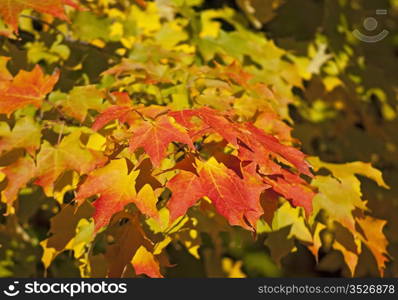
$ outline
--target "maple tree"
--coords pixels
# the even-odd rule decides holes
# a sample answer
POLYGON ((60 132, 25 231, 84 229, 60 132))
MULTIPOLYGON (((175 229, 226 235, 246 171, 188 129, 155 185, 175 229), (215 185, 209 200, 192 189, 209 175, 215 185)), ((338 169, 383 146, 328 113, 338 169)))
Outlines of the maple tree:
MULTIPOLYGON (((285 58, 291 55, 262 35, 242 26, 233 9, 195 11, 202 1, 93 1, 51 0, 0 0, 0 16, 4 22, 3 37, 10 42, 21 36, 21 31, 33 32, 38 40, 26 44, 29 67, 13 72, 18 64, 11 53, 0 58, 0 152, 2 188, 1 197, 6 214, 2 231, 12 230, 27 204, 24 198, 27 194, 31 205, 52 207, 49 233, 36 242, 42 248, 41 263, 50 272, 58 257, 71 250, 81 277, 123 277, 134 276, 165 277, 173 266, 170 248, 183 249, 196 259, 204 259, 206 248, 201 246, 205 235, 212 239, 219 267, 230 265, 222 256, 222 235, 226 233, 233 237, 243 228, 254 242, 259 236, 267 236, 265 243, 276 264, 281 266, 281 258, 295 250, 295 240, 307 248, 317 261, 323 245, 341 252, 351 276, 355 276, 361 255, 366 247, 374 257, 379 275, 383 276, 391 257, 387 250, 388 242, 383 232, 386 221, 372 216, 367 203, 363 198, 359 176, 367 177, 383 188, 388 189, 381 172, 368 163, 358 162, 339 164, 324 162, 317 157, 306 155, 300 148, 300 143, 291 133, 293 124, 288 108, 295 103, 294 87, 302 87, 303 70, 285 58), (96 53, 89 62, 80 62, 87 48, 106 57, 99 60, 96 53), (41 34, 21 20, 28 19, 43 25, 41 34), (235 30, 222 30, 218 17, 231 24, 235 30), (80 54, 78 46, 86 49, 80 54)), ((238 262, 239 273, 232 266, 223 268, 224 276, 242 275, 238 262)))

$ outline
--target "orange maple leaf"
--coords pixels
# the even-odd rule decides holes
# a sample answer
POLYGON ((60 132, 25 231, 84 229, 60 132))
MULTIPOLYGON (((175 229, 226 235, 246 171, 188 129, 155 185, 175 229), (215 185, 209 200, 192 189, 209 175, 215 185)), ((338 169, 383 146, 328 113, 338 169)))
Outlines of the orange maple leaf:
POLYGON ((260 194, 269 186, 253 179, 249 174, 245 174, 245 179, 240 178, 236 173, 221 163, 217 162, 214 158, 211 158, 205 162, 197 161, 197 168, 201 182, 206 196, 210 198, 219 214, 225 217, 231 225, 238 225, 249 230, 255 230, 257 221, 260 217, 264 213, 260 203, 260 194))

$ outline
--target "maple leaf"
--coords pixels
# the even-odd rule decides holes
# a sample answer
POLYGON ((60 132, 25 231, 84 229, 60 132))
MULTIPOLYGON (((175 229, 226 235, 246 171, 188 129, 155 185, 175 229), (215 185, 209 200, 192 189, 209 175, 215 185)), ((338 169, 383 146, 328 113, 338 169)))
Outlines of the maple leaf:
POLYGON ((168 145, 172 142, 180 142, 189 145, 193 150, 194 148, 193 143, 188 135, 184 130, 173 125, 168 117, 163 115, 154 121, 147 121, 133 130, 133 134, 129 142, 129 148, 132 153, 141 146, 149 156, 154 166, 159 166, 162 160, 165 158, 168 145))
POLYGON ((290 182, 280 177, 279 176, 276 180, 272 180, 265 177, 264 181, 272 186, 273 190, 292 202, 293 205, 303 207, 308 217, 310 215, 313 209, 313 204, 312 204, 315 193, 307 186, 303 184, 299 184, 291 181, 290 182))
POLYGON ((326 211, 330 218, 339 222, 352 232, 355 232, 355 221, 352 214, 353 210, 357 208, 363 211, 367 211, 366 202, 361 199, 361 195, 357 188, 348 181, 340 181, 334 178, 326 176, 317 176, 312 182, 313 187, 318 187, 319 191, 314 198, 313 202, 315 215, 322 209, 326 211))
POLYGON ((59 104, 62 105, 62 110, 68 115, 73 117, 81 122, 85 121, 89 109, 90 110, 101 111, 106 107, 103 103, 104 94, 101 90, 97 89, 95 85, 84 86, 74 87, 70 92, 66 99, 59 104))
POLYGON ((153 218, 158 219, 159 217, 159 213, 156 206, 158 199, 158 198, 155 194, 154 190, 152 188, 149 184, 146 184, 138 193, 136 198, 134 201, 139 210, 143 213, 153 218))
POLYGON ((152 244, 146 237, 137 215, 128 214, 124 212, 120 212, 113 218, 111 223, 106 232, 109 237, 111 237, 114 242, 106 247, 105 255, 108 271, 107 277, 121 277, 125 269, 131 262, 138 249, 142 246, 147 249, 151 249, 152 244), (121 225, 120 222, 123 219, 124 221, 121 225))
POLYGON ((95 233, 104 226, 108 224, 113 214, 122 210, 126 205, 135 201, 137 196, 135 188, 135 181, 138 175, 139 171, 128 173, 127 165, 125 159, 120 159, 116 160, 112 160, 109 164, 90 173, 85 181, 79 188, 75 200, 80 206, 86 198, 99 194, 99 198, 93 203, 95 210, 93 217, 95 222, 95 233))
POLYGON ((206 193, 201 183, 200 178, 193 173, 181 170, 180 172, 169 181, 167 182, 166 187, 170 189, 172 193, 172 195, 168 202, 168 207, 170 211, 170 222, 172 222, 179 217, 185 215, 188 209, 196 203, 201 197, 205 196, 206 193))
POLYGON ((74 0, 63 0, 64 4, 64 5, 68 5, 76 9, 81 10, 86 10, 79 5, 79 4, 74 2, 74 0))
POLYGON ((9 57, 0 56, 0 81, 7 81, 12 80, 13 77, 12 76, 8 70, 7 68, 7 64, 10 59, 9 57))
POLYGON ((178 123, 185 127, 185 128, 190 129, 192 125, 191 121, 192 117, 196 115, 195 111, 193 110, 182 110, 178 111, 173 111, 169 112, 169 116, 173 117, 176 121, 178 123))
POLYGON ((313 235, 313 244, 309 246, 308 247, 308 248, 314 256, 316 260, 317 264, 319 261, 319 249, 322 247, 321 232, 327 227, 323 224, 318 222, 317 224, 316 222, 315 229, 313 235))
POLYGON ((147 4, 145 0, 135 0, 135 1, 141 8, 145 9, 147 6, 147 4))
POLYGON ((68 20, 64 10, 64 5, 68 5, 76 8, 79 6, 71 0, 6 0, 0 0, 0 15, 6 23, 10 25, 15 32, 19 31, 18 30, 18 18, 21 12, 26 9, 33 9, 39 12, 44 13, 50 14, 60 19, 64 20, 68 20))
POLYGON ((27 184, 35 175, 35 171, 36 167, 32 159, 28 156, 21 158, 14 163, 3 168, 0 171, 7 176, 8 182, 7 186, 1 193, 2 197, 2 201, 7 203, 9 207, 13 205, 12 204, 17 198, 19 190, 27 185, 27 184))
POLYGON ((24 118, 18 119, 14 127, 11 131, 6 123, 4 123, 4 127, 0 126, 0 153, 9 151, 13 149, 20 148, 26 149, 29 154, 33 155, 40 146, 41 138, 41 129, 39 124, 35 123, 33 119, 29 117, 22 117, 24 118))
POLYGON ((46 76, 37 64, 34 69, 29 72, 21 70, 11 81, 0 81, 0 113, 7 114, 11 114, 16 110, 24 107, 30 104, 40 107, 45 96, 50 92, 51 92, 54 86, 57 82, 59 78, 59 72, 57 71, 52 75, 46 76))
POLYGON ((110 94, 115 100, 116 104, 109 107, 102 112, 96 119, 92 126, 92 129, 97 131, 103 127, 108 123, 112 121, 117 120, 121 123, 127 123, 132 126, 137 120, 147 117, 151 119, 155 119, 168 111, 167 107, 157 106, 158 105, 144 106, 143 105, 133 106, 131 104, 131 100, 128 94, 124 92, 114 92, 110 94))
POLYGON ((265 110, 257 117, 254 124, 257 128, 261 128, 266 132, 275 136, 282 142, 287 142, 292 143, 293 139, 291 135, 292 128, 286 124, 283 120, 281 120, 279 115, 269 110, 265 110))
POLYGON ((114 120, 118 120, 122 123, 126 122, 128 119, 133 109, 133 108, 129 106, 125 106, 113 105, 106 109, 98 116, 92 126, 93 130, 97 131, 105 126, 109 122, 114 120))
POLYGON ((132 101, 128 93, 126 92, 121 92, 115 91, 117 92, 113 92, 110 94, 113 99, 114 99, 116 104, 118 105, 125 106, 130 106, 132 102, 132 101))
POLYGON ((290 226, 290 230, 288 238, 294 237, 304 242, 311 243, 313 242, 312 236, 310 231, 306 224, 306 219, 303 217, 300 209, 296 207, 292 207, 289 202, 285 202, 275 213, 274 217, 272 221, 272 230, 278 230, 285 227, 290 226))
MULTIPOLYGON (((367 202, 362 199, 360 176, 364 176, 387 188, 380 172, 367 163, 328 164, 307 156, 295 145, 299 143, 291 135, 289 105, 294 104, 307 121, 318 123, 343 109, 349 123, 357 118, 350 117, 350 103, 345 103, 344 84, 335 75, 309 80, 325 63, 325 48, 309 49, 309 57, 298 57, 275 46, 274 42, 250 31, 238 19, 234 9, 209 10, 194 1, 117 1, 112 0, 88 1, 92 12, 74 14, 72 27, 52 20, 56 17, 67 21, 66 6, 81 9, 76 0, 0 0, 0 34, 14 39, 20 19, 23 28, 35 35, 34 41, 24 42, 26 33, 21 34, 23 50, 19 49, 20 43, 5 43, 2 51, 13 58, 0 57, 0 161, 1 197, 8 210, 0 225, 0 257, 8 253, 4 272, 9 275, 22 274, 18 262, 26 262, 29 270, 37 264, 29 235, 40 229, 34 218, 43 200, 69 201, 76 187, 76 203, 61 205, 59 211, 53 211, 48 239, 39 242, 43 250, 42 261, 46 270, 59 253, 70 250, 83 277, 127 277, 131 275, 161 277, 160 266, 168 266, 169 249, 182 246, 202 264, 206 260, 207 276, 220 275, 220 264, 227 276, 242 276, 241 263, 250 268, 250 260, 258 262, 258 253, 248 253, 242 262, 222 259, 224 246, 219 232, 233 232, 232 224, 268 234, 265 243, 279 267, 282 257, 295 251, 297 240, 305 244, 318 260, 319 250, 339 250, 353 276, 366 248, 374 257, 376 266, 381 274, 387 270, 387 240, 382 233, 386 222, 368 217, 367 202), (31 71, 21 71, 14 77, 24 63, 39 61, 47 65, 57 65, 66 71, 59 86, 64 92, 55 92, 45 101, 57 82, 60 73, 46 76, 38 65, 31 71), (294 98, 293 87, 299 87, 309 99, 334 90, 340 101, 315 101, 309 110, 294 98), (215 249, 201 249, 203 232, 212 239, 215 249), (193 27, 184 11, 194 9, 199 11, 193 27), (44 30, 29 30, 33 19, 44 30), (327 169, 329 176, 312 175, 321 169, 327 169), (99 82, 98 88, 92 85, 76 86, 83 82, 99 82), (233 25, 231 30, 223 30, 223 20, 233 25), (109 65, 101 80, 96 75, 109 65), (48 199, 32 182, 42 186, 48 199), (114 5, 119 2, 135 3, 135 5, 114 5), (36 20, 37 14, 43 14, 44 21, 36 20), (26 230, 28 224, 35 225, 35 230, 26 230), (14 204, 18 204, 19 212, 14 214, 14 204), (304 79, 310 82, 310 87, 303 86, 304 79), (133 203, 139 211, 130 208, 133 203)), ((307 148, 319 139, 321 132, 306 122, 298 131, 307 130, 304 141, 307 148)), ((386 101, 381 102, 381 114, 386 119, 393 119, 395 115, 386 101)), ((344 160, 344 149, 327 153, 331 159, 344 160)), ((380 194, 385 212, 394 211, 380 194)), ((383 149, 393 153, 394 144, 391 140, 383 149)), ((369 93, 384 99, 382 91, 376 90, 369 93)), ((323 152, 323 147, 312 147, 315 152, 323 152)))
POLYGON ((231 225, 238 225, 249 230, 256 228, 256 222, 263 213, 260 201, 260 195, 268 186, 254 180, 248 177, 244 180, 239 177, 235 172, 229 169, 224 165, 218 162, 213 158, 205 162, 197 161, 197 168, 202 185, 206 195, 211 199, 218 213, 226 218, 231 225))
POLYGON ((350 271, 351 276, 354 276, 356 268, 358 264, 359 257, 358 254, 346 249, 342 244, 336 241, 333 244, 333 248, 336 250, 341 252, 343 256, 343 258, 348 267, 350 271))
POLYGON ((331 171, 336 178, 351 180, 354 184, 358 182, 354 174, 362 175, 371 179, 377 183, 380 187, 389 188, 389 187, 384 180, 381 172, 373 167, 370 163, 358 162, 353 162, 342 164, 336 164, 323 162, 317 157, 309 157, 308 159, 315 171, 317 171, 322 168, 325 168, 331 171))
POLYGON ((252 150, 259 153, 270 152, 278 155, 283 158, 297 168, 298 171, 311 177, 313 176, 309 168, 309 164, 305 160, 306 155, 297 149, 293 147, 287 146, 280 143, 274 136, 266 134, 264 131, 256 127, 250 123, 245 123, 244 126, 244 135, 240 135, 241 140, 246 143, 252 150), (264 152, 261 148, 265 149, 264 152))
POLYGON ((55 146, 50 145, 47 141, 44 141, 40 150, 37 156, 37 177, 35 184, 42 186, 46 194, 50 196, 53 191, 53 185, 59 176, 67 170, 72 170, 76 171, 81 175, 86 174, 105 163, 106 159, 101 153, 81 146, 80 138, 81 134, 81 130, 76 130, 62 140, 60 144, 55 146))
POLYGON ((136 275, 139 275, 144 274, 152 278, 163 278, 163 277, 160 272, 159 264, 152 253, 147 250, 144 246, 141 246, 137 251, 134 256, 131 262, 135 270, 136 275))

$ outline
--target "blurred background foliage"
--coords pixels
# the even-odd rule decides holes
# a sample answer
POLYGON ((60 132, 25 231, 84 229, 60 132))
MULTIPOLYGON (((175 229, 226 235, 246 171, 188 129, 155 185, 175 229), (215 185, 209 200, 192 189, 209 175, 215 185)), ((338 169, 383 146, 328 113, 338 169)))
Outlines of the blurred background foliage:
MULTIPOLYGON (((58 88, 65 93, 80 84, 113 85, 112 77, 100 74, 126 57, 143 62, 172 59, 171 51, 177 48, 186 64, 196 61, 200 64, 237 59, 243 62, 245 69, 267 84, 272 85, 286 104, 276 108, 286 121, 293 125, 292 135, 302 142, 303 153, 320 157, 323 161, 337 163, 356 161, 370 162, 382 172, 391 189, 383 190, 367 179, 362 179, 363 194, 374 216, 388 221, 385 232, 389 241, 389 253, 398 258, 398 116, 398 0, 205 0, 156 0, 157 10, 151 1, 147 2, 147 14, 133 0, 83 0, 82 4, 91 10, 71 12, 71 24, 29 12, 20 17, 20 37, 16 39, 0 38, 0 55, 13 57, 8 66, 14 74, 20 69, 27 69, 38 62, 50 72, 56 67, 60 67, 62 76, 58 88), (376 17, 380 25, 376 31, 387 29, 390 33, 386 39, 374 44, 361 42, 352 35, 354 28, 366 32, 362 24, 366 17, 375 16, 376 9, 388 9, 388 15, 376 17), (161 25, 158 20, 159 16, 170 21, 161 25), (149 43, 143 36, 149 36, 153 39, 149 43), (130 15, 123 17, 126 9, 130 15)), ((350 276, 340 253, 330 248, 332 236, 327 231, 321 235, 323 243, 318 264, 307 248, 288 237, 290 230, 286 227, 271 233, 258 235, 254 244, 252 234, 235 228, 227 233, 213 233, 219 236, 216 243, 208 234, 201 235, 200 260, 177 244, 169 247, 170 262, 177 265, 168 269, 166 277, 241 276, 350 276)), ((42 250, 39 244, 45 238, 50 227, 50 219, 58 211, 58 204, 38 190, 20 196, 18 218, 0 218, 0 276, 33 277, 50 276, 59 277, 80 276, 71 251, 61 253, 45 273, 41 260, 42 250)), ((355 276, 378 276, 377 268, 369 251, 363 251, 355 276)), ((398 262, 392 261, 385 272, 385 276, 398 276, 398 262)), ((184 93, 177 89, 169 92, 179 95, 172 101, 184 101, 184 93)), ((66 193, 63 202, 70 201, 74 196, 66 193)), ((202 99, 205 103, 217 98, 209 96, 202 99)))

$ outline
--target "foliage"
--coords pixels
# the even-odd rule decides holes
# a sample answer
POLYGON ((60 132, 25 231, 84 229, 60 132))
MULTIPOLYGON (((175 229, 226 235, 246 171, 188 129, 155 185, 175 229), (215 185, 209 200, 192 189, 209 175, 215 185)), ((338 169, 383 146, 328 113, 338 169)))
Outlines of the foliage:
MULTIPOLYGON (((341 253, 350 275, 354 276, 363 253, 370 253, 379 275, 383 275, 390 257, 387 250, 388 243, 383 231, 386 221, 373 216, 362 194, 360 176, 367 177, 383 188, 389 189, 380 172, 369 163, 355 162, 341 164, 324 162, 299 150, 300 141, 292 136, 293 119, 291 111, 294 107, 302 117, 315 122, 336 118, 336 112, 320 101, 309 107, 295 93, 320 76, 321 69, 339 69, 347 58, 328 55, 321 37, 311 45, 309 56, 301 56, 277 46, 260 31, 253 30, 248 22, 262 23, 245 8, 243 14, 235 7, 209 8, 201 0, 115 1, 28 0, 12 2, 0 0, 0 12, 3 22, 2 55, 0 73, 0 138, 2 193, 5 213, 0 226, 2 251, 1 276, 42 276, 41 267, 49 276, 126 277, 145 275, 150 277, 177 276, 197 276, 190 266, 196 259, 206 276, 240 276, 278 275, 283 257, 304 247, 318 260, 320 253, 336 250, 341 253), (260 246, 248 255, 242 251, 242 244, 260 246), (269 264, 265 271, 257 271, 255 261, 265 261, 269 264), (38 267, 37 257, 40 250, 42 266, 38 267)), ((344 85, 338 75, 332 72, 321 81, 328 92, 344 85)), ((283 4, 271 0, 273 9, 283 4)), ((388 115, 388 104, 384 103, 388 115)))

